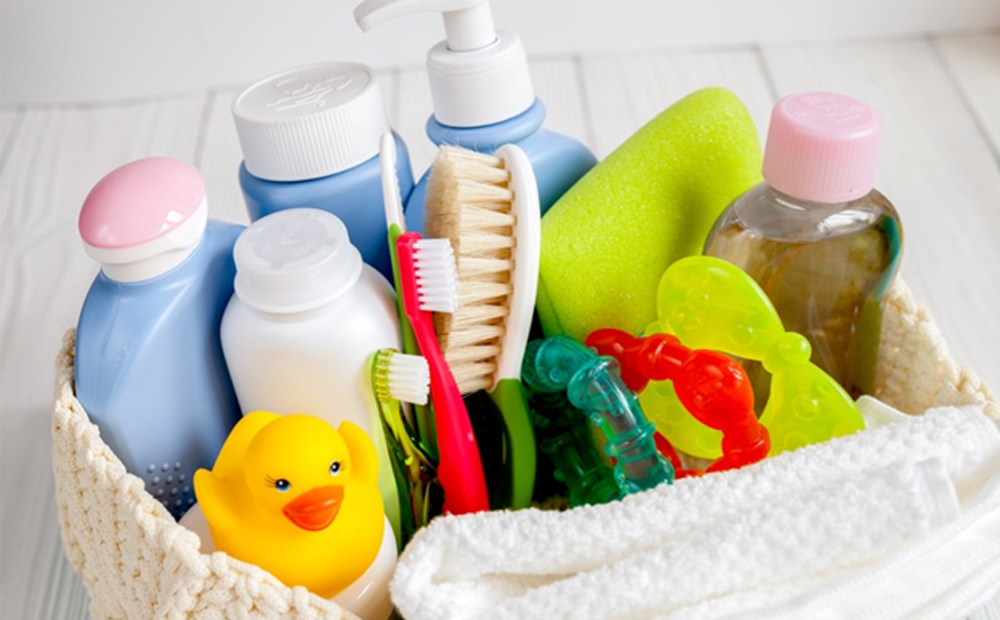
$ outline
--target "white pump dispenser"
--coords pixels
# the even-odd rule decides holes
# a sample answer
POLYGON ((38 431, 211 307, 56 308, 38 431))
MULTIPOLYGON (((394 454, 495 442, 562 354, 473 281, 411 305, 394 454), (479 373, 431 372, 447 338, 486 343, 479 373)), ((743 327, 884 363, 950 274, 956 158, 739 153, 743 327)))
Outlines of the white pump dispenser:
POLYGON ((524 112, 533 104, 535 97, 524 47, 516 33, 495 30, 488 0, 366 0, 355 8, 354 15, 359 26, 366 31, 393 18, 419 12, 435 11, 443 14, 446 39, 431 48, 428 54, 428 72, 435 117, 441 124, 453 127, 477 127, 503 122, 524 112))

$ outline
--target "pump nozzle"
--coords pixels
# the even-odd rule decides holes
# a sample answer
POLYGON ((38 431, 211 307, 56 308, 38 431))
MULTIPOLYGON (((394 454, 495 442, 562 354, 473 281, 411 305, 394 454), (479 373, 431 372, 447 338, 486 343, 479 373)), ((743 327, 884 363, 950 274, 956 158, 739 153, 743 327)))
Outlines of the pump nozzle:
POLYGON ((428 71, 435 118, 442 124, 453 127, 478 127, 502 122, 521 114, 534 103, 534 94, 524 48, 519 38, 513 33, 495 30, 489 0, 365 0, 354 9, 354 16, 359 26, 366 31, 396 17, 427 11, 442 12, 447 39, 435 45, 428 54, 428 71))
POLYGON ((365 31, 397 17, 419 12, 439 12, 443 14, 448 49, 455 52, 474 51, 488 46, 496 41, 496 33, 488 0, 366 0, 355 8, 354 14, 356 22, 365 31))

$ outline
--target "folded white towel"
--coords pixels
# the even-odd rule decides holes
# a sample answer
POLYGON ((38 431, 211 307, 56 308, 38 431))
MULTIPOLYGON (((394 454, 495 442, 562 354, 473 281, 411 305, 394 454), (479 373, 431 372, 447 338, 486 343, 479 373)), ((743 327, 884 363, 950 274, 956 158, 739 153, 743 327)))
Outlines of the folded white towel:
MULTIPOLYGON (((797 620, 801 618, 860 618, 924 620, 962 618, 995 597, 1000 590, 1000 457, 995 450, 986 450, 982 467, 966 481, 959 518, 922 540, 916 541, 901 552, 888 555, 870 565, 839 574, 807 575, 793 583, 736 594, 707 601, 676 613, 660 616, 664 620, 690 620, 694 618, 725 618, 729 620, 797 620)), ((861 406, 869 426, 896 421, 906 416, 873 399, 862 399, 861 406)), ((998 435, 996 422, 983 425, 985 444, 998 435)))
POLYGON ((752 620, 848 619, 861 618, 883 620, 948 620, 965 617, 994 597, 1000 589, 1000 474, 962 509, 960 517, 923 539, 917 541, 896 553, 889 554, 870 564, 840 575, 815 575, 803 581, 793 595, 779 598, 763 590, 756 605, 746 601, 710 602, 701 614, 679 613, 672 618, 687 620, 694 617, 752 620))
MULTIPOLYGON (((956 501, 983 488, 986 465, 1000 454, 1000 435, 993 424, 974 409, 942 409, 827 443, 788 453, 740 470, 681 481, 607 505, 556 513, 532 510, 441 518, 426 528, 410 543, 400 562, 392 587, 394 603, 409 620, 484 618, 649 618, 698 603, 709 596, 718 600, 765 588, 769 579, 836 578, 837 570, 874 561, 887 549, 895 548, 955 514, 956 501)), ((786 600, 800 590, 789 588, 753 605, 786 600)))

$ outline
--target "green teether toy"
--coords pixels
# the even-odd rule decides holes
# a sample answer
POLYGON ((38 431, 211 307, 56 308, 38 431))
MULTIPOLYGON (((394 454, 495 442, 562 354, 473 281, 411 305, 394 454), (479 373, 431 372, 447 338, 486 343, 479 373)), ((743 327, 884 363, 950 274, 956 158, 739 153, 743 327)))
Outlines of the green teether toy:
MULTIPOLYGON (((771 393, 760 421, 771 432, 771 455, 864 429, 863 419, 853 399, 825 372, 810 362, 811 346, 802 334, 786 331, 770 300, 747 274, 732 264, 714 257, 697 256, 684 258, 671 265, 662 276, 657 293, 659 323, 654 328, 676 335, 689 348, 716 350, 736 357, 760 361, 772 376, 771 393)), ((650 384, 640 397, 641 406, 659 431, 678 449, 703 458, 718 458, 722 453, 719 442, 722 433, 700 425, 688 423, 689 417, 668 383, 650 384)))

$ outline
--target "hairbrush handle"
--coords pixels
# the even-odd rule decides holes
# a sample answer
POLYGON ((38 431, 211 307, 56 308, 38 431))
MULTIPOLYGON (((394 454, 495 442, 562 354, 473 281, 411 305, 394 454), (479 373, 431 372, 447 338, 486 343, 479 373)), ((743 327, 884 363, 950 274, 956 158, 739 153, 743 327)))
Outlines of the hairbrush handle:
POLYGON ((445 493, 444 512, 458 514, 489 510, 489 502, 480 454, 464 402, 450 369, 445 361, 432 326, 431 312, 421 310, 416 263, 414 259, 416 241, 422 238, 416 232, 402 233, 397 241, 397 251, 404 308, 422 354, 427 360, 430 372, 430 390, 436 426, 439 457, 437 469, 438 478, 445 493))

